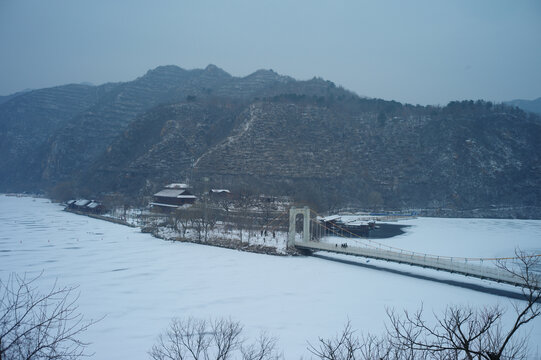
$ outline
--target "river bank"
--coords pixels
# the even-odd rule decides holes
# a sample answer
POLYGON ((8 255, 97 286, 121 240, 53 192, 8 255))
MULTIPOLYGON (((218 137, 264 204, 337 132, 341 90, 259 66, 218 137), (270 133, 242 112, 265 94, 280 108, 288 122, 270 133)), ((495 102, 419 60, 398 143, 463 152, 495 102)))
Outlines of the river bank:
POLYGON ((162 240, 183 242, 225 248, 254 253, 279 256, 296 255, 300 254, 294 249, 287 249, 287 233, 274 231, 272 235, 262 232, 259 234, 253 231, 247 231, 239 229, 228 229, 222 224, 218 224, 216 228, 211 229, 206 235, 206 239, 202 239, 202 234, 189 231, 180 232, 171 224, 167 215, 161 215, 157 214, 152 217, 154 219, 149 221, 150 216, 146 216, 146 221, 133 215, 133 214, 142 213, 141 210, 124 213, 124 219, 118 217, 114 217, 111 213, 106 215, 101 215, 77 210, 66 207, 64 211, 79 215, 86 216, 96 219, 110 222, 135 228, 139 228, 142 233, 147 233, 162 240))

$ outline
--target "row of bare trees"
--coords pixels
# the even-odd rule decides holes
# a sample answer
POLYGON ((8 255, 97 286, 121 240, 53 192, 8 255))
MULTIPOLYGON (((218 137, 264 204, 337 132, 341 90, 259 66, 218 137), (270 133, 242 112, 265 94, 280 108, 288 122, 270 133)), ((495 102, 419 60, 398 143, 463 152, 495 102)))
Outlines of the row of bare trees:
POLYGON ((176 230, 180 233, 182 237, 186 237, 187 231, 191 229, 195 232, 198 241, 207 241, 210 233, 215 227, 218 220, 218 213, 215 209, 205 206, 196 205, 188 209, 179 209, 174 212, 172 216, 173 224, 176 230))
POLYGON ((262 333, 255 343, 248 343, 242 336, 243 327, 240 323, 229 319, 203 320, 189 318, 185 320, 179 319, 173 319, 166 333, 160 334, 156 343, 149 352, 150 357, 154 360, 214 359, 219 360, 231 359, 254 360, 269 360, 282 358, 276 349, 276 339, 262 333))
POLYGON ((256 231, 263 231, 268 229, 268 224, 274 225, 273 229, 278 228, 278 225, 284 225, 273 221, 277 212, 271 200, 258 197, 253 195, 241 193, 234 199, 227 197, 222 197, 206 199, 188 208, 181 208, 176 210, 171 216, 172 224, 181 235, 182 237, 186 237, 187 231, 191 230, 195 232, 197 241, 207 241, 210 233, 219 221, 227 228, 233 231, 238 231, 238 235, 241 242, 250 239, 256 231), (249 239, 244 239, 246 235, 249 239))

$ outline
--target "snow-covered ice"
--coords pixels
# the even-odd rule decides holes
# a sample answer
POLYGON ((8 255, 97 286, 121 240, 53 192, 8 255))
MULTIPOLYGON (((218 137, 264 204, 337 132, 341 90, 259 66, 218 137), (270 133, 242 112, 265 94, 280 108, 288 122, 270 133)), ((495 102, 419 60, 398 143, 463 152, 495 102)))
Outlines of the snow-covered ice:
MULTIPOLYGON (((394 224, 407 225, 403 229, 405 233, 391 238, 379 239, 371 238, 327 236, 321 241, 338 244, 346 243, 350 246, 377 248, 434 257, 438 256, 447 258, 452 257, 454 261, 465 261, 484 266, 497 266, 498 260, 516 256, 515 250, 531 254, 541 254, 541 221, 535 220, 453 218, 444 219, 440 218, 425 218, 421 217, 395 221, 394 224)), ((541 271, 540 265, 538 271, 541 271)))
MULTIPOLYGON (((137 229, 64 212, 61 207, 44 199, 22 198, 0 196, 0 278, 5 279, 10 272, 37 274, 44 271, 40 284, 46 290, 56 278, 61 285, 77 284, 81 293, 79 303, 81 312, 88 318, 106 317, 85 334, 85 339, 91 341, 95 359, 148 359, 147 352, 160 332, 164 330, 172 317, 229 317, 244 323, 247 336, 256 336, 261 329, 277 337, 287 359, 307 358, 306 341, 316 342, 318 336, 331 336, 338 332, 349 318, 356 329, 378 333, 384 329, 385 307, 414 310, 423 303, 425 310, 439 312, 448 304, 492 305, 498 303, 509 306, 510 299, 466 288, 377 269, 397 270, 441 280, 448 280, 509 290, 516 290, 508 286, 446 273, 371 260, 369 264, 376 267, 366 267, 312 257, 284 257, 263 255, 193 244, 163 241, 141 233, 137 229)), ((486 257, 511 255, 517 245, 526 250, 541 250, 541 221, 419 218, 403 222, 412 225, 405 234, 395 238, 377 241, 410 250, 453 256, 477 256, 486 257)), ((525 329, 530 332, 530 343, 534 352, 541 347, 541 319, 537 319, 525 329)), ((366 259, 341 257, 366 265, 366 259)))

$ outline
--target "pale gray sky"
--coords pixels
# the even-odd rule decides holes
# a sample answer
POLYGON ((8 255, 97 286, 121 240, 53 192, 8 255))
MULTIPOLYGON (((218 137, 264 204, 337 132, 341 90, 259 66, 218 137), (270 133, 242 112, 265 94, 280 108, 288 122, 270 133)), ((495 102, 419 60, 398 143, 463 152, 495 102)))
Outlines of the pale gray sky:
POLYGON ((301 80, 319 76, 362 95, 417 104, 445 104, 451 100, 480 99, 500 101, 518 98, 533 99, 541 96, 541 0, 477 0, 420 0, 412 1, 390 0, 366 1, 270 0, 266 1, 248 0, 162 0, 158 1, 126 0, 0 0, 0 96, 28 88, 40 88, 69 83, 89 81, 95 84, 131 80, 160 65, 174 64, 187 69, 203 68, 211 62, 235 76, 244 76, 264 67, 301 80))

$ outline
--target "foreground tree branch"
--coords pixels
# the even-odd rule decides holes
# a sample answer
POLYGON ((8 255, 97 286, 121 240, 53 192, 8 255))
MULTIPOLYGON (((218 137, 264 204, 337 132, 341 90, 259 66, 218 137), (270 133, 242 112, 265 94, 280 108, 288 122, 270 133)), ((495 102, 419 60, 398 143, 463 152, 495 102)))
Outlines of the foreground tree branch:
POLYGON ((91 326, 95 321, 85 321, 76 304, 78 299, 73 287, 60 287, 55 283, 49 291, 44 293, 39 292, 35 284, 40 276, 31 279, 12 273, 5 282, 0 279, 0 360, 25 359, 75 359, 86 355, 84 351, 88 344, 80 340, 79 336, 91 326))
POLYGON ((320 359, 331 360, 352 360, 356 358, 357 353, 360 349, 360 340, 355 336, 355 332, 352 328, 349 320, 343 330, 339 335, 332 339, 319 338, 317 347, 309 343, 308 350, 314 355, 320 359))
POLYGON ((499 263, 500 268, 514 275, 522 286, 523 300, 513 303, 514 320, 505 328, 502 322, 505 312, 501 306, 484 307, 480 309, 464 306, 448 306, 442 314, 433 314, 432 318, 427 320, 422 307, 414 313, 406 311, 400 314, 391 309, 387 309, 389 322, 385 336, 379 337, 369 334, 360 338, 355 335, 349 322, 337 337, 329 339, 320 338, 317 346, 309 344, 308 350, 319 359, 332 360, 348 360, 361 359, 365 360, 382 359, 394 360, 403 359, 483 359, 487 360, 514 359, 526 359, 528 355, 527 336, 519 336, 519 329, 541 315, 541 301, 540 276, 541 270, 540 257, 530 255, 517 251, 517 255, 513 262, 499 263))
POLYGON ((456 358, 496 360, 501 359, 523 359, 527 357, 526 337, 520 338, 516 336, 520 328, 539 316, 541 312, 541 303, 540 274, 535 270, 539 268, 540 258, 516 250, 516 257, 513 262, 500 262, 497 266, 516 277, 522 285, 523 300, 512 304, 515 311, 515 320, 508 329, 504 331, 501 321, 505 311, 499 306, 476 309, 460 306, 449 306, 442 316, 434 315, 435 325, 428 325, 424 319, 422 309, 412 316, 406 312, 401 316, 387 310, 391 326, 388 334, 393 345, 405 349, 409 349, 415 353, 423 353, 435 358, 456 358))

